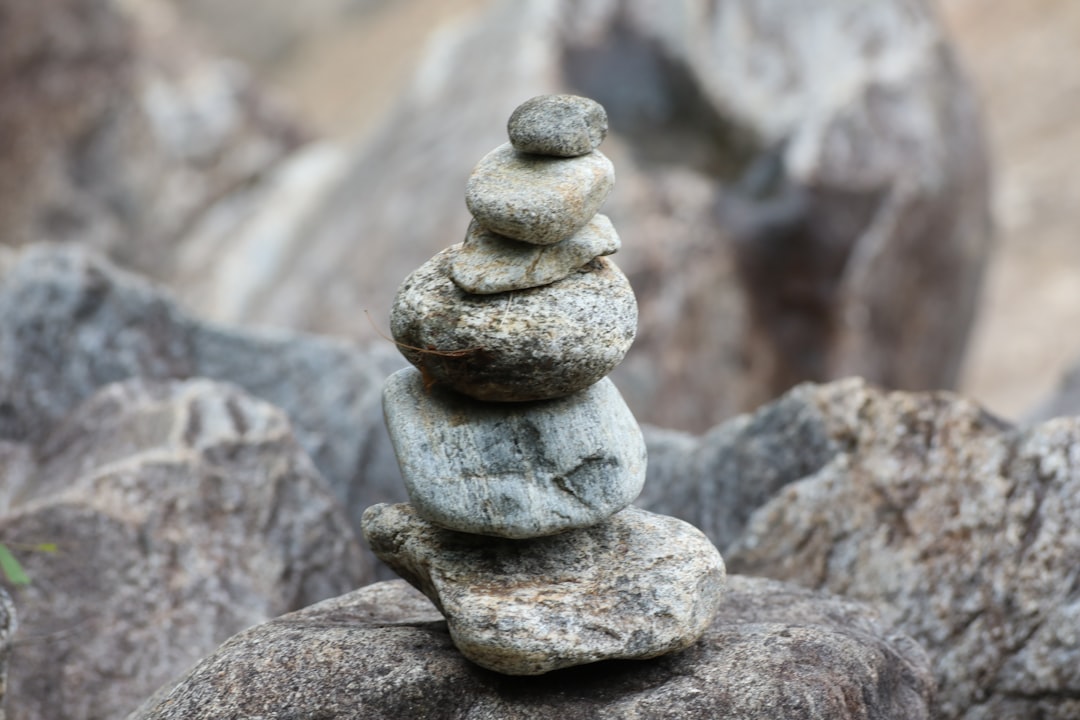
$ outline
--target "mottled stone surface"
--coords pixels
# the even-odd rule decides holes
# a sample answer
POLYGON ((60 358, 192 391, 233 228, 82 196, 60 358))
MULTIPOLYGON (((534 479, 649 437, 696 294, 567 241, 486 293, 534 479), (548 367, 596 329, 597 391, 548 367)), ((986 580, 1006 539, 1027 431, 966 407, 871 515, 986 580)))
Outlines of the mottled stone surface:
POLYGON ((297 717, 342 720, 421 718, 436 720, 692 720, 788 718, 803 720, 929 720, 934 689, 926 656, 911 639, 884 626, 870 607, 768 580, 730 576, 719 612, 701 640, 685 651, 643 661, 612 661, 565 669, 544 676, 515 678, 480 669, 455 650, 442 618, 426 599, 402 581, 379 583, 268 622, 234 637, 172 685, 164 687, 129 720, 215 720, 238 717, 284 720, 297 717))
POLYGON ((422 520, 409 505, 383 505, 369 507, 363 519, 364 535, 376 555, 438 605, 446 617, 454 643, 464 655, 483 667, 512 675, 532 675, 606 659, 644 659, 687 648, 705 632, 722 600, 725 572, 720 554, 700 531, 683 521, 630 508, 594 527, 531 540, 506 540, 449 531, 422 520))
POLYGON ((640 493, 646 470, 646 447, 639 427, 613 383, 607 377, 582 391, 558 399, 528 403, 485 403, 437 387, 426 392, 421 374, 410 367, 389 377, 383 393, 386 420, 411 502, 422 517, 439 525, 459 531, 515 538, 535 537, 596 524, 631 503, 640 493))
POLYGON ((0 541, 8 544, 53 542, 56 553, 20 552, 30 583, 10 590, 20 613, 20 641, 14 645, 8 678, 8 706, 18 720, 76 720, 125 717, 153 692, 237 632, 281 614, 350 590, 371 578, 371 560, 362 553, 336 498, 298 445, 284 413, 232 386, 201 380, 162 383, 134 380, 105 387, 33 446, 34 467, 11 506, 0 518, 0 541))
POLYGON ((562 157, 572 157, 586 154, 596 149, 607 135, 608 119, 604 108, 594 100, 579 96, 562 94, 538 96, 527 101, 514 110, 508 121, 508 133, 512 146, 520 152, 562 157))
MULTIPOLYGON (((381 410, 381 385, 388 375, 406 364, 388 341, 367 345, 297 333, 243 330, 207 322, 188 313, 161 287, 120 269, 84 247, 42 244, 19 249, 0 248, 0 440, 25 448, 39 444, 72 410, 107 384, 137 377, 160 380, 204 377, 236 384, 251 394, 286 410, 296 439, 313 460, 349 513, 358 535, 361 511, 372 503, 405 500, 381 410)), ((0 493, 9 490, 17 475, 8 471, 0 493)))
POLYGON ((735 537, 720 546, 732 571, 765 575, 867 602, 880 608, 887 621, 920 642, 930 655, 940 691, 940 718, 971 720, 1076 717, 1080 707, 1080 585, 1077 581, 1080 530, 1080 418, 1058 418, 1030 428, 1013 428, 965 399, 946 393, 887 393, 857 380, 805 387, 753 416, 753 462, 740 462, 741 446, 732 443, 710 463, 714 473, 691 480, 703 490, 697 503, 709 503, 707 489, 718 484, 773 488, 735 537), (773 462, 760 452, 773 446, 773 462))
POLYGON ((610 160, 598 151, 574 158, 556 158, 520 153, 507 142, 484 156, 475 167, 467 182, 465 198, 468 209, 478 222, 491 231, 514 239, 540 245, 549 245, 565 239, 579 230, 596 214, 614 186, 614 169, 610 160))
POLYGON ((458 248, 450 265, 451 279, 464 291, 476 294, 490 294, 541 286, 564 278, 596 257, 614 254, 621 246, 619 236, 607 216, 597 214, 580 230, 569 238, 552 245, 536 245, 513 240, 490 232, 474 221, 470 224, 465 241, 458 248))
POLYGON ((495 295, 476 295, 463 292, 450 278, 449 267, 455 252, 452 248, 442 251, 410 275, 399 288, 391 314, 391 330, 402 354, 432 380, 477 399, 497 401, 520 401, 558 397, 578 391, 604 377, 622 359, 632 342, 636 328, 637 308, 632 288, 623 273, 607 258, 598 258, 563 280, 538 288, 495 295))

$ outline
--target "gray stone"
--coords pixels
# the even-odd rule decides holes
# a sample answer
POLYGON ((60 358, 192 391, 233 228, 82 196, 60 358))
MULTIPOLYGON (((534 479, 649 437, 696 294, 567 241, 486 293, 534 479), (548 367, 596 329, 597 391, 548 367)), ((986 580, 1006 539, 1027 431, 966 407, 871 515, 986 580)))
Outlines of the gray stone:
POLYGON ((568 238, 582 228, 597 212, 612 190, 615 178, 613 165, 610 160, 598 151, 574 158, 554 158, 520 153, 507 142, 484 156, 475 167, 467 181, 465 198, 467 207, 476 220, 490 231, 514 239, 539 245, 550 245, 568 238))
POLYGON ((486 668, 513 675, 533 675, 606 659, 645 659, 691 647, 707 629, 722 600, 725 572, 720 554, 699 530, 679 520, 630 508, 593 527, 530 540, 496 539, 442 529, 421 519, 410 505, 376 505, 364 512, 364 535, 376 555, 429 597, 445 615, 454 644, 467 658, 486 668))
POLYGON ((607 134, 608 120, 606 112, 600 104, 589 98, 566 94, 537 96, 518 106, 511 115, 508 122, 508 134, 512 145, 520 152, 562 157, 573 157, 587 154, 599 146, 607 134))
POLYGON ((459 245, 450 266, 451 279, 464 291, 475 294, 492 294, 546 285, 566 277, 596 257, 609 255, 618 251, 621 244, 614 227, 606 216, 597 214, 580 230, 570 237, 553 245, 536 245, 513 240, 490 232, 474 221, 470 224, 465 241, 459 245))
POLYGON ((607 258, 597 258, 567 278, 542 287, 494 295, 477 295, 464 292, 450 279, 449 267, 455 252, 448 247, 415 271, 399 287, 391 314, 391 330, 402 354, 431 380, 480 400, 521 401, 559 397, 581 390, 608 374, 622 359, 633 340, 636 328, 637 306, 631 286, 620 270, 607 258))
MULTIPOLYGON (((358 537, 361 511, 372 503, 402 501, 406 499, 381 412, 381 386, 387 376, 405 364, 387 341, 366 345, 296 333, 242 330, 209 323, 189 315, 160 287, 119 269, 84 247, 41 244, 20 249, 0 248, 0 420, 0 439, 25 448, 38 444, 75 408, 105 385, 135 377, 163 380, 198 376, 229 382, 287 411, 297 440, 314 461, 350 514, 358 537)), ((0 493, 8 493, 20 475, 0 444, 7 471, 0 493)))
POLYGON ((172 685, 164 687, 128 720, 216 720, 224 718, 363 720, 370 718, 422 718, 444 720, 597 720, 756 720, 779 717, 806 720, 925 720, 930 718, 934 690, 926 656, 911 639, 886 627, 870 607, 768 580, 731 576, 717 615, 702 639, 688 650, 645 661, 601 663, 565 669, 545 676, 514 678, 479 670, 455 650, 441 617, 425 598, 400 580, 375 584, 268 622, 237 635, 172 685))
POLYGON ((9 705, 20 720, 67 720, 124 717, 154 691, 235 633, 276 616, 355 588, 372 577, 370 558, 361 551, 336 498, 297 443, 283 412, 232 387, 204 380, 161 383, 134 380, 105 387, 32 447, 37 466, 10 510, 0 519, 0 537, 11 543, 55 542, 57 553, 22 552, 19 557, 32 582, 10 590, 20 611, 21 641, 14 645, 8 680, 9 705))
POLYGON ((386 419, 410 500, 420 515, 431 522, 458 531, 514 538, 529 538, 597 524, 629 504, 641 492, 646 470, 646 449, 640 429, 613 383, 607 377, 580 392, 558 399, 528 403, 484 403, 438 387, 427 392, 420 373, 410 367, 389 377, 383 394, 386 419))
MULTIPOLYGON (((880 608, 886 621, 920 642, 930 655, 940 691, 938 717, 968 720, 1041 717, 1063 720, 1076 716, 1080 694, 1080 591, 1076 564, 1080 548, 1080 418, 1060 418, 1024 430, 1009 426, 969 401, 950 394, 886 393, 855 379, 823 386, 807 386, 750 419, 756 427, 754 455, 775 447, 776 461, 739 462, 740 447, 726 445, 727 462, 711 461, 716 474, 697 476, 698 485, 769 486, 775 494, 749 513, 739 534, 720 546, 732 571, 770 576, 863 601, 880 608)), ((737 497, 730 490, 710 497, 737 497)), ((732 421, 746 429, 746 419, 732 421)))

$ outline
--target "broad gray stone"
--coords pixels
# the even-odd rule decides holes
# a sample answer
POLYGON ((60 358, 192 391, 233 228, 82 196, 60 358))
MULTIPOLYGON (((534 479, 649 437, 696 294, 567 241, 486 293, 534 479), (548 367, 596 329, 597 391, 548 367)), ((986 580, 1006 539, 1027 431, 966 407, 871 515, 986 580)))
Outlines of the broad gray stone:
POLYGON ((597 524, 629 504, 641 492, 646 470, 646 448, 641 431, 613 383, 606 378, 584 390, 559 399, 529 403, 484 403, 438 387, 427 392, 420 373, 409 367, 389 377, 384 390, 385 415, 410 500, 422 518, 458 531, 514 538, 536 537, 597 524))
POLYGON ((230 636, 254 624, 347 591, 370 579, 372 558, 363 554, 334 495, 299 446, 283 412, 230 386, 203 380, 160 382, 134 380, 105 387, 32 448, 36 465, 13 506, 0 520, 0 535, 6 542, 54 542, 57 553, 19 553, 31 583, 10 590, 20 611, 21 641, 14 645, 8 680, 9 705, 20 720, 70 720, 124 717, 165 681, 175 677, 230 636))
POLYGON ((512 145, 520 152, 562 157, 572 157, 584 155, 596 149, 607 135, 608 119, 604 108, 593 99, 566 94, 536 96, 517 107, 510 116, 508 123, 508 134, 512 145))
POLYGON ((164 687, 128 720, 215 720, 233 718, 352 720, 415 718, 446 720, 550 719, 571 720, 758 720, 778 717, 805 720, 926 720, 931 717, 934 688, 925 653, 909 638, 884 626, 871 607, 769 580, 731 576, 717 615, 701 640, 686 651, 647 661, 600 663, 561 670, 545 676, 514 678, 479 670, 455 649, 441 616, 424 597, 400 580, 371 585, 260 625, 235 636, 173 684, 164 687))
MULTIPOLYGON (((381 386, 387 376, 406 364, 388 341, 367 345, 299 333, 245 330, 209 323, 186 312, 163 288, 116 267, 85 246, 40 244, 20 249, 0 248, 0 438, 26 448, 40 443, 75 408, 107 384, 136 377, 160 380, 205 377, 239 385, 251 394, 286 410, 295 435, 349 512, 357 537, 361 511, 372 503, 403 501, 405 496, 381 412, 381 386)), ((0 493, 7 493, 18 478, 4 448, 0 448, 7 472, 0 493)))
POLYGON ((597 212, 612 190, 615 178, 613 165, 610 160, 598 151, 574 158, 555 158, 519 153, 507 142, 484 156, 472 171, 466 186, 466 205, 476 220, 489 230, 513 239, 540 245, 549 245, 566 239, 582 228, 597 212))
POLYGON ((364 512, 364 534, 376 555, 425 594, 439 607, 446 617, 452 639, 464 655, 481 666, 510 675, 532 675, 606 659, 645 659, 688 648, 705 632, 721 604, 726 571, 719 552, 697 528, 677 519, 630 508, 594 527, 531 540, 505 540, 445 530, 423 520, 410 505, 376 505, 364 512))
POLYGON ((634 339, 638 308, 631 286, 620 270, 607 258, 598 258, 564 279, 542 287, 494 295, 477 295, 464 292, 450 278, 449 267, 456 250, 448 247, 411 274, 399 287, 391 314, 391 330, 402 354, 431 380, 478 399, 496 401, 522 401, 560 397, 581 390, 608 374, 622 359, 634 339))
POLYGON ((491 294, 542 286, 564 278, 596 257, 613 254, 620 249, 620 240, 614 227, 606 216, 597 214, 586 226, 572 236, 554 245, 536 245, 513 240, 490 232, 474 221, 470 224, 465 241, 459 245, 450 266, 451 279, 464 291, 475 294, 491 294))

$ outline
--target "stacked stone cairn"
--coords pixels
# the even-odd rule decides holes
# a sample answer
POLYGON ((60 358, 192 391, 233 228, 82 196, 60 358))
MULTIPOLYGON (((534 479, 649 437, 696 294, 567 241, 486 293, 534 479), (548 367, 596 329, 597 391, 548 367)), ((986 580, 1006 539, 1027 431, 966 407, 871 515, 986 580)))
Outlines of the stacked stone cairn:
POLYGON ((391 330, 401 351, 414 366, 390 376, 383 391, 386 420, 411 503, 368 507, 363 519, 364 535, 377 556, 431 599, 446 618, 453 643, 472 662, 504 674, 530 675, 611 658, 650 658, 689 647, 703 635, 717 610, 726 576, 720 553, 700 531, 680 520, 629 507, 644 486, 647 450, 639 426, 607 374, 622 360, 636 333, 637 303, 626 277, 608 258, 621 244, 609 218, 596 213, 614 186, 613 164, 596 149, 607 133, 607 116, 600 104, 586 98, 556 94, 530 99, 513 112, 508 125, 510 140, 481 159, 467 183, 466 203, 474 218, 462 243, 445 249, 418 269, 400 286, 391 314, 391 330))

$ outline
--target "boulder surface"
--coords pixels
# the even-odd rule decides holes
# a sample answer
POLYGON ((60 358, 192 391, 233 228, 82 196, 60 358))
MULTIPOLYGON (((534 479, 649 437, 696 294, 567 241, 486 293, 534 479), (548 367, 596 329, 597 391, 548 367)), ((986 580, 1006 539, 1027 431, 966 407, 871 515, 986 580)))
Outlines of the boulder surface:
POLYGON ((20 614, 20 638, 14 646, 8 679, 9 708, 19 720, 76 720, 121 717, 135 709, 154 690, 243 628, 354 588, 371 578, 370 562, 357 543, 334 495, 296 442, 283 412, 232 387, 203 380, 160 382, 135 380, 108 386, 76 410, 33 448, 34 464, 0 520, 0 540, 11 547, 48 542, 57 545, 56 553, 18 552, 31 583, 11 589, 20 614))
POLYGON ((416 591, 400 580, 378 583, 263 624, 235 636, 173 684, 164 687, 128 720, 208 720, 226 717, 257 717, 269 720, 303 717, 343 720, 374 718, 429 718, 433 720, 489 720, 558 718, 562 720, 709 720, 720 717, 736 720, 782 717, 818 720, 919 720, 930 719, 933 687, 924 653, 906 636, 886 630, 867 606, 766 580, 733 577, 719 613, 702 639, 687 650, 650 660, 612 661, 557 671, 541 677, 514 678, 483 669, 466 660, 455 648, 440 614, 416 591))

